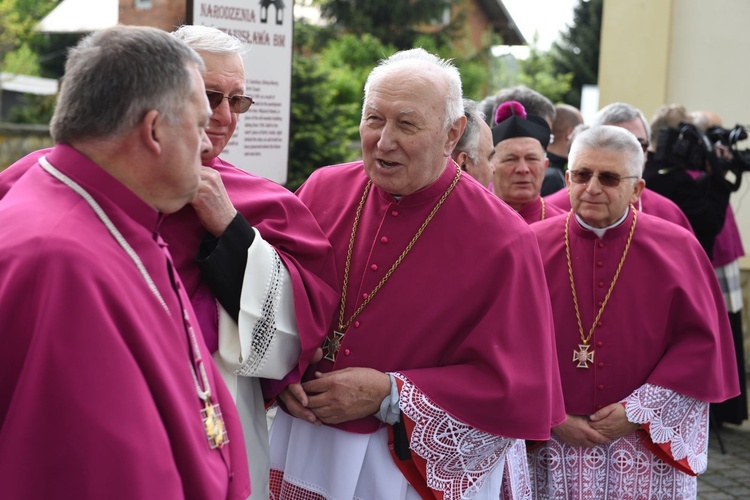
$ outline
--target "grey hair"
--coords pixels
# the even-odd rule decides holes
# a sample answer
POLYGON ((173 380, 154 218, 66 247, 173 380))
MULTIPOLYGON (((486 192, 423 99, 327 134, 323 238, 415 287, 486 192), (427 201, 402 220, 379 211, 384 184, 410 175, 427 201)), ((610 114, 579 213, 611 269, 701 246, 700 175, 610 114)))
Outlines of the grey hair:
POLYGON ((205 52, 217 54, 233 54, 244 55, 250 47, 237 38, 222 31, 218 28, 198 25, 182 25, 171 34, 176 38, 181 40, 193 49, 199 52, 205 52))
POLYGON ((569 164, 571 168, 575 167, 578 154, 580 150, 602 149, 624 153, 625 157, 626 169, 629 175, 641 177, 643 168, 643 152, 642 147, 634 135, 626 129, 611 125, 594 125, 578 134, 572 144, 569 154, 569 164))
POLYGON ((678 127, 681 122, 692 123, 692 118, 684 106, 679 104, 669 104, 660 106, 656 111, 651 120, 652 130, 653 137, 650 137, 652 145, 657 143, 661 128, 665 127, 674 128, 678 127))
POLYGON ((633 120, 638 118, 643 125, 647 139, 651 139, 651 128, 643 113, 637 108, 629 104, 621 102, 615 102, 608 105, 599 110, 592 120, 592 125, 615 125, 633 120))
POLYGON ((464 111, 464 115, 467 119, 466 126, 462 135, 455 147, 453 151, 461 151, 466 153, 472 163, 476 163, 478 159, 478 152, 481 128, 481 124, 484 120, 484 115, 481 111, 478 103, 470 99, 463 99, 464 111))
POLYGON ((420 48, 416 48, 398 52, 380 62, 369 74, 364 87, 364 104, 366 104, 371 87, 384 77, 404 68, 431 67, 441 73, 448 87, 445 97, 445 115, 443 125, 447 129, 463 116, 464 112, 462 97, 462 85, 459 71, 450 60, 443 59, 420 48))
POLYGON ((82 39, 69 53, 55 111, 50 124, 52 138, 59 143, 69 143, 76 140, 110 137, 131 129, 151 110, 158 110, 169 122, 178 122, 182 116, 186 97, 192 90, 193 81, 188 67, 192 63, 199 71, 203 69, 203 61, 197 53, 164 31, 155 28, 134 26, 117 26, 96 32, 82 39))
POLYGON ((494 120, 494 112, 502 103, 510 101, 516 101, 522 104, 527 113, 539 116, 547 120, 551 125, 556 117, 556 109, 552 102, 542 94, 527 87, 519 85, 518 86, 502 89, 495 94, 495 108, 493 111, 493 122, 494 120))

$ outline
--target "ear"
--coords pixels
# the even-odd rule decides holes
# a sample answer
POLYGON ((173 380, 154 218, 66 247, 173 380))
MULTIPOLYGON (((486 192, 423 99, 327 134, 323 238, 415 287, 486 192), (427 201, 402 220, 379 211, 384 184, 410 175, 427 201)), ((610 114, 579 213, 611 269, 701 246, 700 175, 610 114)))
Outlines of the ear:
POLYGON ((448 137, 445 145, 444 156, 450 156, 457 143, 460 139, 462 135, 466 125, 466 116, 462 116, 454 122, 451 127, 448 131, 448 137))
POLYGON ((631 196, 630 201, 633 205, 639 200, 645 186, 645 180, 641 178, 636 180, 633 193, 631 196))
POLYGON ((469 158, 468 154, 464 151, 459 151, 458 154, 453 157, 454 161, 458 164, 459 167, 464 168, 464 171, 469 158))
POLYGON ((570 172, 571 171, 567 170, 565 172, 565 183, 566 189, 570 194, 571 183, 570 176, 570 172))
POLYGON ((161 154, 162 148, 161 140, 164 140, 161 136, 161 128, 164 123, 163 117, 155 110, 149 110, 144 116, 138 126, 140 139, 145 147, 152 152, 157 155, 161 154))
POLYGON ((549 158, 545 156, 544 165, 544 171, 546 171, 549 165, 549 158))

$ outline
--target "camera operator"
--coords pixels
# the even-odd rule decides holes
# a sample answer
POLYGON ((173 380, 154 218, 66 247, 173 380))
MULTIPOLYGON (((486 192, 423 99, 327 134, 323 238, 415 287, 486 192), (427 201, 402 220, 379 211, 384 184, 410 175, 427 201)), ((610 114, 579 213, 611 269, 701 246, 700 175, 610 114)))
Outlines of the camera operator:
POLYGON ((730 186, 724 179, 724 171, 711 144, 705 139, 705 135, 692 123, 692 119, 683 106, 677 105, 666 105, 658 109, 651 123, 651 149, 648 153, 644 175, 648 187, 675 202, 687 217, 699 242, 709 257, 713 258, 714 241, 724 225, 731 190, 730 186))
POLYGON ((742 330, 742 290, 740 280, 739 259, 744 253, 739 232, 729 202, 729 196, 738 186, 743 172, 748 169, 735 147, 735 142, 722 127, 721 119, 714 113, 704 111, 688 114, 682 106, 673 105, 660 107, 652 121, 652 144, 656 144, 656 151, 649 152, 644 176, 649 187, 674 200, 686 214, 701 244, 710 257, 724 296, 734 341, 741 392, 739 396, 711 406, 711 420, 720 426, 725 422, 739 425, 748 418, 744 346, 742 330), (730 171, 738 177, 733 185, 724 177, 730 171), (660 135, 654 137, 654 130, 660 135))

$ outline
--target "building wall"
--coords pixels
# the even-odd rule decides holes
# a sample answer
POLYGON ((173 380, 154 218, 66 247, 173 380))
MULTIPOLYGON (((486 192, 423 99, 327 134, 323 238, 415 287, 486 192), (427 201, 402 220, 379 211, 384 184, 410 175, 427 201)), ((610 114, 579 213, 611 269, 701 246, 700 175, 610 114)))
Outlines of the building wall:
MULTIPOLYGON (((747 94, 750 87, 750 65, 746 64, 750 49, 750 38, 746 34, 750 11, 750 2, 742 0, 604 0, 599 81, 600 107, 612 102, 625 101, 639 107, 649 120, 660 104, 680 103, 690 110, 711 110, 721 115, 725 127, 730 128, 737 124, 750 125, 750 99, 747 94)), ((750 253, 750 203, 743 203, 750 191, 750 173, 745 173, 740 191, 733 194, 731 199, 746 251, 750 253)), ((742 262, 743 268, 750 269, 750 260, 746 256, 742 262)), ((740 144, 740 149, 748 149, 748 141, 740 144)))
MULTIPOLYGON (((690 110, 711 110, 721 115, 725 127, 731 128, 736 124, 750 125, 750 99, 747 95, 750 84, 750 65, 746 64, 750 49, 750 38, 746 34, 750 11, 750 2, 742 0, 604 0, 599 79, 600 107, 615 101, 628 102, 640 108, 649 120, 661 104, 680 103, 690 110)), ((750 203, 746 202, 750 188, 750 173, 745 173, 740 191, 732 194, 731 201, 746 251, 750 254, 750 203)), ((745 352, 750 354, 750 260, 746 257, 741 261, 744 302, 743 323, 745 334, 745 352)), ((740 149, 748 149, 750 144, 746 141, 740 144, 740 149)))
POLYGON ((146 25, 160 28, 166 31, 172 31, 177 27, 185 23, 186 19, 186 12, 187 0, 151 0, 152 7, 145 9, 138 9, 135 7, 136 3, 141 3, 136 0, 119 0, 119 23, 129 25, 146 25))

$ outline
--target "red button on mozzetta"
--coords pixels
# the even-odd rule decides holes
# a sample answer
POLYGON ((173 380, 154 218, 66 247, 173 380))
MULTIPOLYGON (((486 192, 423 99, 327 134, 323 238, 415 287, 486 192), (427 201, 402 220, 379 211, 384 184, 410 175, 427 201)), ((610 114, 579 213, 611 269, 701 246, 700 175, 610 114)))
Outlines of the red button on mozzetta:
POLYGON ((394 217, 399 215, 399 212, 395 210, 394 209, 391 213, 394 217))
POLYGON ((371 265, 371 269, 372 271, 376 271, 378 270, 378 266, 376 264, 372 264, 374 265, 371 265))
POLYGON ((389 241, 387 237, 383 236, 385 237, 381 237, 381 243, 385 244, 389 241))
POLYGON ((351 352, 350 351, 349 349, 345 349, 344 352, 345 356, 349 356, 351 352))

